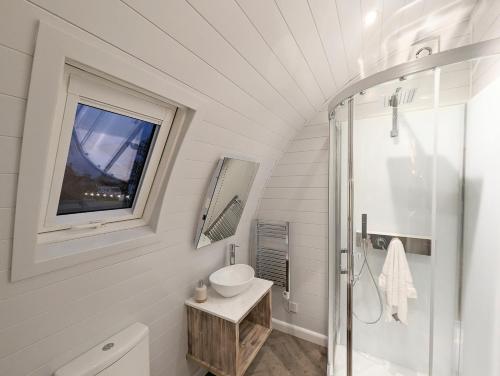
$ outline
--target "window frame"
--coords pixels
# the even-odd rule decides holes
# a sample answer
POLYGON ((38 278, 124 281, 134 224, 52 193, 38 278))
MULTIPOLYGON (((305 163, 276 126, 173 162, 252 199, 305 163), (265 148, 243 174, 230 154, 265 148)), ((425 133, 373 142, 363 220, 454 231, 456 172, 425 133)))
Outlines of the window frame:
POLYGON ((202 126, 204 114, 209 103, 208 98, 153 66, 85 32, 63 22, 48 23, 40 21, 38 25, 25 117, 19 169, 12 243, 10 278, 13 282, 33 277, 48 278, 65 278, 69 275, 76 275, 84 270, 91 270, 157 250, 165 239, 165 233, 171 226, 169 219, 165 214, 168 201, 166 195, 182 143, 190 127, 202 126), (67 84, 64 73, 67 64, 163 103, 167 103, 177 108, 166 144, 141 218, 128 221, 131 226, 123 228, 122 221, 110 222, 90 229, 80 228, 40 233, 40 224, 47 208, 45 200, 50 193, 53 165, 57 154, 66 98, 60 95, 67 84), (56 275, 40 276, 50 272, 56 275))
POLYGON ((39 237, 53 240, 73 238, 91 235, 104 224, 115 222, 121 222, 119 228, 127 228, 144 224, 144 221, 136 221, 142 219, 147 200, 163 153, 177 108, 171 104, 158 102, 139 93, 66 64, 64 76, 65 83, 61 92, 61 97, 66 97, 58 145, 49 190, 43 206, 47 208, 41 216, 39 226, 39 237), (141 179, 136 194, 132 208, 128 208, 60 215, 56 215, 59 202, 74 124, 77 107, 79 103, 157 124, 159 128, 155 133, 141 179), (53 233, 73 229, 79 229, 77 234, 72 234, 53 233))

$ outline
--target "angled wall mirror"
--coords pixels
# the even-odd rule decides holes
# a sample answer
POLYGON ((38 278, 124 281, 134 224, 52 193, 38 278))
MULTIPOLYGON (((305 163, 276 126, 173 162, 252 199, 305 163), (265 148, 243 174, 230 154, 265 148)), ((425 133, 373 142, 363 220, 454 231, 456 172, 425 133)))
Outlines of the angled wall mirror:
POLYGON ((258 163, 226 157, 223 157, 218 163, 209 185, 196 232, 195 243, 196 248, 200 248, 229 237, 235 234, 246 203, 259 165, 258 163))

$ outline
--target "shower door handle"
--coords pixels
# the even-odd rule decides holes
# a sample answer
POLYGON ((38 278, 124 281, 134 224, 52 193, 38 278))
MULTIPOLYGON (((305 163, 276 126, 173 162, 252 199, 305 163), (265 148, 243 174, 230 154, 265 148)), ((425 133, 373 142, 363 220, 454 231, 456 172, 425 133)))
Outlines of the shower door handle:
MULTIPOLYGON (((346 274, 348 273, 347 269, 342 267, 342 261, 340 261, 340 266, 339 264, 340 270, 340 274, 343 275, 341 274, 346 274)), ((340 251, 341 256, 343 254, 347 254, 348 250, 345 248, 341 248, 340 251)))

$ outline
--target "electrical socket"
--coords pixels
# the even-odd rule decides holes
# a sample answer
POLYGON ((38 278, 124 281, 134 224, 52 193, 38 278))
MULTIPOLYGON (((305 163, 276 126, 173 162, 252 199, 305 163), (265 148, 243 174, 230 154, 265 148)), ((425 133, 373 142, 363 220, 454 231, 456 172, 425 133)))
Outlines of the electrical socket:
POLYGON ((299 308, 299 307, 298 303, 294 302, 289 302, 289 310, 290 312, 297 313, 299 308))

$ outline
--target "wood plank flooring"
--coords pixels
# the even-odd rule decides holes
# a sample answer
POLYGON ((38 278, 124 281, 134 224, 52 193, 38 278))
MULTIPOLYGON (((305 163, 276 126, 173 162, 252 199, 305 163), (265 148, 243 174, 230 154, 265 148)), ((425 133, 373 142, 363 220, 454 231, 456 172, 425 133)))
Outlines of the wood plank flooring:
MULTIPOLYGON (((327 355, 327 349, 323 347, 281 332, 274 330, 246 372, 245 376, 322 376, 326 375, 327 355)), ((214 376, 208 372, 207 376, 214 376)))

